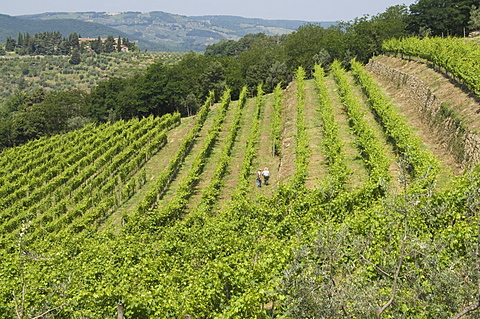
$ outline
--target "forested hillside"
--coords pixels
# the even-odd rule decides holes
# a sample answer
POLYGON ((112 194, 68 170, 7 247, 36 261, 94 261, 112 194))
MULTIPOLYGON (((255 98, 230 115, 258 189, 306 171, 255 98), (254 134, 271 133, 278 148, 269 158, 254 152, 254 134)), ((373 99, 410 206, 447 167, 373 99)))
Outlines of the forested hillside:
MULTIPOLYGON (((96 12, 58 12, 24 16, 20 18, 40 20, 73 19, 83 21, 92 21, 121 31, 131 35, 135 39, 144 39, 159 46, 157 50, 187 52, 192 50, 198 52, 204 51, 207 45, 216 43, 220 40, 237 40, 248 34, 263 33, 270 35, 278 35, 291 33, 298 27, 307 23, 307 21, 287 20, 273 20, 246 18, 234 16, 186 16, 158 11, 153 12, 120 12, 116 13, 96 12)), ((327 27, 334 24, 334 22, 318 22, 323 27, 327 27)))

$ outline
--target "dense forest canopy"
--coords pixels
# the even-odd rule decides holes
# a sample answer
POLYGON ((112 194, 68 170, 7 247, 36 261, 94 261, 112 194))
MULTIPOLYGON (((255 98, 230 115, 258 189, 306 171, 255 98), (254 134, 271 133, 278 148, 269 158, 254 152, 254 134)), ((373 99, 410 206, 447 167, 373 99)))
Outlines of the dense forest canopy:
POLYGON ((469 22, 475 14, 474 8, 479 5, 478 0, 457 0, 453 1, 437 0, 419 0, 410 6, 410 13, 407 18, 408 24, 408 30, 416 34, 439 36, 463 36, 469 29, 469 22))
MULTIPOLYGON (((419 0, 408 8, 404 5, 396 5, 377 15, 360 17, 350 22, 344 22, 325 28, 317 24, 305 24, 289 35, 269 36, 261 33, 247 35, 237 41, 224 40, 208 46, 204 54, 189 53, 178 63, 173 65, 153 64, 144 73, 128 78, 111 78, 101 83, 89 93, 67 92, 60 93, 78 101, 74 104, 82 106, 75 110, 62 113, 66 116, 58 126, 48 128, 43 124, 53 115, 48 112, 69 107, 63 104, 52 107, 45 107, 46 103, 53 104, 50 94, 57 96, 59 92, 39 92, 28 95, 19 91, 0 108, 0 148, 21 144, 29 140, 75 128, 80 123, 111 121, 153 114, 158 116, 176 111, 186 116, 196 113, 201 103, 212 90, 218 100, 225 87, 231 88, 232 98, 237 99, 241 89, 245 84, 251 93, 255 94, 258 83, 262 83, 265 92, 272 92, 277 84, 287 85, 291 80, 291 75, 301 65, 310 77, 315 63, 327 68, 333 60, 343 61, 346 65, 355 56, 359 62, 366 62, 373 56, 382 53, 382 44, 385 40, 411 35, 439 34, 462 35, 465 29, 472 30, 478 27, 478 11, 473 0, 453 1, 419 0)), ((6 44, 7 51, 15 50, 21 54, 71 54, 71 64, 81 64, 81 53, 88 49, 91 54, 111 53, 120 50, 123 45, 135 51, 134 44, 123 38, 94 39, 86 43, 79 43, 79 35, 73 33, 66 39, 54 31, 32 35, 20 33, 17 40, 9 38, 6 44)))

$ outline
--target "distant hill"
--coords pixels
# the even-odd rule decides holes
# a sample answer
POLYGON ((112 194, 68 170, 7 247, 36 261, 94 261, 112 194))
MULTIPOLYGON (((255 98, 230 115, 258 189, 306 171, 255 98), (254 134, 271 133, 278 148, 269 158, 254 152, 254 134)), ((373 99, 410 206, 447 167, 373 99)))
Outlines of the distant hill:
MULTIPOLYGON (((74 20, 103 25, 123 32, 129 35, 129 40, 140 39, 153 43, 169 51, 203 51, 207 45, 215 43, 222 39, 229 39, 236 40, 250 33, 264 33, 269 35, 290 33, 308 22, 299 20, 270 20, 251 18, 245 18, 237 16, 185 16, 158 11, 145 13, 137 12, 109 13, 103 12, 58 12, 19 16, 21 19, 39 20, 52 23, 52 19, 56 21, 74 20)), ((317 22, 325 27, 335 24, 335 22, 317 22)), ((139 46, 144 49, 141 43, 139 46)))
POLYGON ((16 40, 19 33, 28 33, 32 35, 36 33, 50 31, 48 32, 58 31, 65 37, 72 33, 76 32, 83 37, 107 37, 108 35, 119 36, 127 38, 131 41, 136 41, 141 49, 148 49, 154 51, 172 51, 172 48, 167 47, 163 47, 158 43, 154 44, 126 33, 120 30, 99 23, 82 21, 81 20, 69 19, 42 20, 28 19, 0 14, 0 42, 6 42, 7 37, 11 37, 16 40))

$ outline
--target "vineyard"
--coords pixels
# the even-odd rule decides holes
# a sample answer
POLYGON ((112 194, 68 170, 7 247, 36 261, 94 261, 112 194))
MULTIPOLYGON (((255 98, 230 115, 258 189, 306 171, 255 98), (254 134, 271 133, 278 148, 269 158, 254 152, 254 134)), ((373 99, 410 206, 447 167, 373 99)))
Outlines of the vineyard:
POLYGON ((234 102, 228 89, 219 97, 209 96, 195 116, 183 118, 176 114, 88 126, 81 130, 30 142, 22 146, 4 150, 0 155, 0 278, 0 318, 111 318, 122 312, 126 318, 438 318, 449 318, 478 302, 480 275, 478 267, 480 182, 477 168, 467 168, 456 176, 448 165, 425 146, 427 142, 363 65, 352 59, 349 69, 336 60, 327 71, 316 65, 311 80, 301 66, 285 91, 278 85, 272 94, 264 94, 260 84, 254 94, 244 89, 234 102), (268 167, 271 174, 269 185, 255 186, 256 171, 268 167))
POLYGON ((478 58, 480 54, 480 48, 477 42, 467 42, 460 38, 429 38, 421 39, 413 37, 400 40, 394 39, 387 41, 383 44, 383 48, 387 51, 412 57, 424 58, 438 69, 442 68, 447 74, 451 74, 454 79, 463 84, 476 95, 480 95, 480 77, 479 79, 480 66, 478 63, 478 58))

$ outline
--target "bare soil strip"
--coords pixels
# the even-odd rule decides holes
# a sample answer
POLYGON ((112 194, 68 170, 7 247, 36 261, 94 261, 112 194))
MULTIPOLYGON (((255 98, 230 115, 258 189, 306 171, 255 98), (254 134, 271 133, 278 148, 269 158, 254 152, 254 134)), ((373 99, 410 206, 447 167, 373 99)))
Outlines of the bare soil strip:
POLYGON ((349 124, 348 117, 339 97, 338 90, 336 83, 331 75, 326 78, 326 84, 329 91, 331 103, 334 110, 334 114, 338 127, 339 138, 343 143, 343 147, 345 155, 345 161, 353 173, 349 183, 348 187, 352 189, 359 187, 368 178, 368 174, 364 165, 363 160, 355 144, 355 136, 349 124))
MULTIPOLYGON (((245 148, 245 144, 249 131, 250 127, 249 123, 251 123, 253 118, 253 112, 255 108, 255 98, 249 98, 244 107, 242 119, 240 123, 240 129, 238 133, 231 153, 232 159, 229 167, 229 171, 225 178, 225 182, 220 195, 219 202, 223 204, 229 202, 238 183, 238 177, 240 173, 244 155, 245 148)), ((254 177, 252 177, 252 188, 254 185, 254 177)))
MULTIPOLYGON (((260 137, 257 146, 257 154, 253 162, 253 169, 257 170, 260 169, 268 168, 271 174, 270 180, 268 186, 263 185, 259 190, 256 186, 252 191, 253 197, 258 192, 267 196, 271 196, 277 188, 278 184, 278 172, 277 170, 280 160, 278 156, 273 156, 272 124, 273 116, 273 105, 274 99, 273 94, 264 95, 264 105, 260 117, 259 133, 260 137)), ((255 180, 256 172, 252 171, 252 185, 254 185, 253 181, 255 180)))
POLYGON ((399 182, 399 178, 400 170, 398 164, 398 158, 394 151, 393 147, 388 141, 383 129, 376 119, 370 108, 368 104, 367 97, 363 93, 361 87, 355 83, 355 81, 349 72, 348 76, 350 83, 353 88, 353 94, 356 96, 360 106, 361 106, 364 113, 364 119, 372 129, 375 135, 376 139, 381 141, 385 148, 386 155, 390 162, 389 173, 392 178, 391 181, 397 189, 401 186, 399 182))
MULTIPOLYGON (((297 104, 296 93, 296 83, 292 82, 284 91, 282 122, 282 146, 279 157, 272 154, 271 127, 273 112, 273 94, 264 95, 264 108, 261 115, 260 134, 257 157, 254 159, 252 171, 252 197, 259 193, 270 197, 280 184, 288 182, 293 175, 295 167, 295 145, 297 104), (269 187, 255 188, 255 169, 268 167, 272 175, 269 187)), ((376 58, 384 64, 420 78, 431 88, 437 96, 459 110, 466 117, 470 130, 480 129, 480 106, 478 102, 452 83, 447 77, 431 69, 425 64, 385 56, 376 58)), ((436 136, 418 113, 417 109, 408 97, 408 91, 373 74, 372 75, 398 108, 401 115, 405 116, 423 143, 442 163, 442 172, 440 178, 446 181, 454 175, 462 174, 462 170, 442 144, 440 137, 436 136)), ((165 168, 194 121, 194 117, 182 118, 182 123, 168 133, 168 144, 154 156, 144 167, 147 178, 146 184, 126 203, 113 214, 107 224, 120 225, 122 213, 131 213, 151 186, 155 176, 165 168)), ((311 155, 309 159, 309 173, 306 187, 316 188, 329 172, 321 147, 322 131, 318 111, 318 97, 314 82, 309 80, 306 87, 306 107, 305 112, 308 136, 310 140, 311 155)), ((369 177, 355 142, 355 137, 350 129, 347 116, 339 98, 336 84, 332 76, 326 76, 326 82, 338 126, 339 137, 342 141, 347 164, 353 173, 349 183, 352 189, 361 185, 369 177)), ((232 152, 232 158, 219 201, 219 206, 228 205, 236 186, 243 159, 245 143, 250 128, 256 101, 250 97, 245 106, 240 128, 232 152)), ((190 207, 195 206, 201 195, 202 190, 208 183, 215 169, 216 159, 220 156, 221 146, 228 133, 229 124, 233 119, 236 100, 230 104, 225 123, 211 156, 207 162, 195 192, 190 201, 190 207)), ((168 189, 160 205, 164 205, 175 193, 179 182, 188 171, 192 161, 218 112, 218 108, 214 105, 191 151, 185 160, 177 176, 168 189)), ((387 154, 393 160, 389 170, 394 182, 398 179, 399 172, 395 153, 385 137, 381 128, 368 108, 367 102, 359 87, 355 86, 354 92, 365 109, 365 118, 385 145, 387 154)))
POLYGON ((316 84, 313 80, 307 80, 306 85, 305 116, 305 120, 307 128, 307 135, 309 139, 310 155, 309 159, 308 172, 306 183, 306 188, 314 188, 319 186, 321 182, 326 176, 328 173, 328 164, 326 159, 322 150, 322 125, 319 114, 319 99, 316 84))
POLYGON ((277 178, 276 182, 280 184, 288 182, 288 179, 292 177, 295 169, 295 136, 297 132, 296 126, 297 104, 296 92, 297 86, 295 82, 291 82, 284 92, 283 103, 282 126, 282 144, 280 152, 280 159, 277 169, 277 178))

